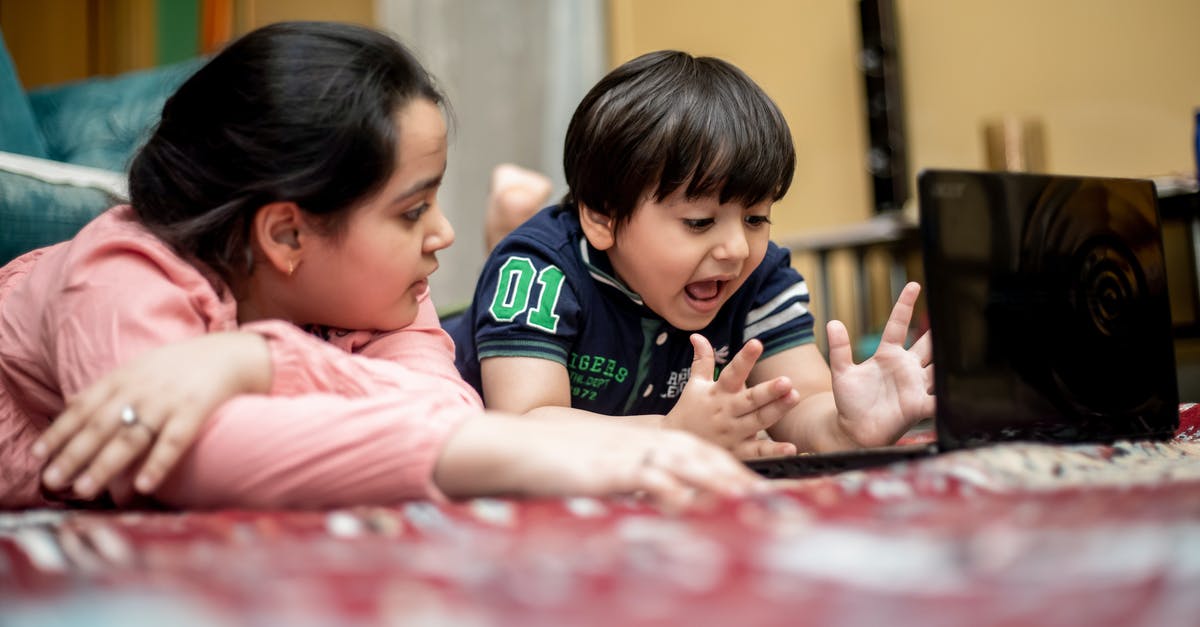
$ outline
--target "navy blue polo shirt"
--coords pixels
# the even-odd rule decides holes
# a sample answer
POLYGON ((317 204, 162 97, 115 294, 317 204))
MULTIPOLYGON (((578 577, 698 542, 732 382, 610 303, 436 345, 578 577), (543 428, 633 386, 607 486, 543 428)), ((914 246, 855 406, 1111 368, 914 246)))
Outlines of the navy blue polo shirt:
MULTIPOLYGON (((573 407, 606 415, 664 414, 673 407, 688 378, 693 355, 688 332, 675 328, 654 312, 616 276, 606 254, 588 245, 574 208, 550 207, 540 212, 505 238, 489 256, 478 282, 472 304, 463 316, 444 323, 456 344, 456 364, 463 377, 481 393, 480 360, 492 357, 535 357, 558 362, 568 369, 573 407)), ((808 309, 809 293, 803 278, 790 265, 790 252, 770 242, 765 259, 702 332, 716 350, 718 370, 750 339, 757 338, 764 344, 764 357, 813 341, 813 319, 808 309)))

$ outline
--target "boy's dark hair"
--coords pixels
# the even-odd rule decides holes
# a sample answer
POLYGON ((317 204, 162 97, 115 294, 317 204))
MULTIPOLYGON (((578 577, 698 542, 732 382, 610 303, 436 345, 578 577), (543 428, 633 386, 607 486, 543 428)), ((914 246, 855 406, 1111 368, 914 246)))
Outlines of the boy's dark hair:
POLYGON ((733 200, 749 205, 782 198, 790 186, 796 159, 791 133, 778 107, 744 72, 725 61, 710 57, 696 57, 680 51, 659 51, 642 55, 613 70, 589 91, 573 115, 567 132, 564 154, 565 175, 569 188, 565 203, 578 203, 614 219, 615 228, 628 221, 640 200, 648 193, 660 201, 685 184, 688 199, 716 195, 722 204, 733 200))
POLYGON ((443 106, 445 99, 428 73, 404 46, 385 34, 363 27, 337 23, 293 22, 268 25, 241 37, 209 61, 166 102, 160 123, 132 162, 129 177, 131 201, 139 221, 182 254, 205 262, 227 280, 248 273, 253 265, 249 231, 257 208, 274 201, 290 201, 319 218, 330 233, 338 233, 350 209, 379 190, 393 172, 395 161, 395 112, 414 99, 423 98, 443 106))

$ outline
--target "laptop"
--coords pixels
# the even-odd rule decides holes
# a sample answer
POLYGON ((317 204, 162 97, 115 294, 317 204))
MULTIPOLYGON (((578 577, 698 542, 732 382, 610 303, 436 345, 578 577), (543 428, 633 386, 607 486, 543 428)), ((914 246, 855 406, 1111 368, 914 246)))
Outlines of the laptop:
POLYGON ((1050 443, 1108 443, 1122 439, 1168 439, 1178 429, 1178 398, 1173 339, 1155 186, 1147 180, 994 172, 926 170, 917 177, 925 280, 923 287, 930 321, 937 402, 934 443, 752 460, 746 465, 768 478, 800 477, 888 464, 954 450, 1015 441, 1050 443))

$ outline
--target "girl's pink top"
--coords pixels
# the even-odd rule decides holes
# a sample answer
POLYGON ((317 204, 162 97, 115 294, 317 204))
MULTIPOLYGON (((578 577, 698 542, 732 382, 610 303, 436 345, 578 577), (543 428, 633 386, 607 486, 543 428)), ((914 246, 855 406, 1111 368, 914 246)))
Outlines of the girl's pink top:
MULTIPOLYGON (((272 358, 273 386, 269 394, 237 396, 220 406, 155 497, 175 507, 314 507, 387 503, 414 497, 442 498, 432 482, 433 469, 447 437, 466 419, 483 413, 479 396, 459 376, 453 364, 453 343, 440 326, 427 292, 416 321, 405 329, 388 333, 342 332, 322 340, 284 321, 261 321, 239 326, 266 337, 272 358)), ((238 329, 236 304, 225 285, 184 260, 135 221, 131 207, 118 206, 99 216, 68 242, 33 251, 0 268, 0 508, 52 505, 39 488, 40 465, 29 453, 34 440, 64 408, 64 400, 123 363, 156 346, 205 333, 238 329)), ((131 498, 127 477, 111 486, 118 504, 131 498)))

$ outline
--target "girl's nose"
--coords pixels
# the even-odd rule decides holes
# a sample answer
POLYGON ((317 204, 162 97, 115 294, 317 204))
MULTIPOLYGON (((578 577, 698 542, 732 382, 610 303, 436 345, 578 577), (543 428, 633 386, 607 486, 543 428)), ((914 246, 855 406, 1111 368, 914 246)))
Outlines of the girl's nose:
POLYGON ((426 253, 432 253, 446 248, 453 244, 455 240, 455 233, 451 224, 439 208, 436 216, 430 216, 435 218, 430 230, 426 235, 424 243, 426 253))

